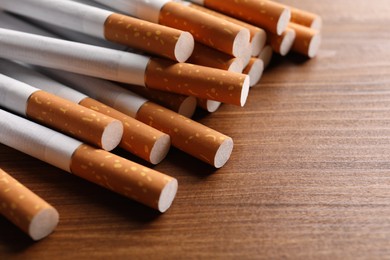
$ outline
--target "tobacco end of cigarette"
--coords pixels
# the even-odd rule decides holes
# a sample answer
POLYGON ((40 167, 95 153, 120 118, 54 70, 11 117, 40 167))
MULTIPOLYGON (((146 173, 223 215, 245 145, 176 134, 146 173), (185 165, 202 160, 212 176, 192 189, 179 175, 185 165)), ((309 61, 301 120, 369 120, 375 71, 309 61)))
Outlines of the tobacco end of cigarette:
POLYGON ((277 32, 276 30, 277 35, 281 35, 284 32, 288 25, 290 21, 291 17, 291 12, 289 8, 285 8, 281 14, 279 19, 277 23, 277 32))
POLYGON ((183 101, 178 110, 178 113, 186 117, 191 118, 195 112, 197 104, 197 100, 195 97, 191 96, 189 96, 183 101))
POLYGON ((122 123, 118 120, 113 120, 111 123, 106 126, 102 135, 101 140, 102 149, 109 151, 113 150, 114 148, 118 146, 121 141, 123 134, 123 127, 122 123))
POLYGON ((259 29, 255 34, 254 33, 251 40, 252 50, 252 56, 258 56, 265 45, 267 37, 266 32, 263 30, 259 29))
POLYGON ((232 52, 233 56, 238 57, 240 57, 246 53, 248 48, 250 48, 251 45, 247 44, 250 42, 250 32, 248 29, 244 28, 242 28, 238 33, 235 38, 233 42, 233 48, 232 52))
POLYGON ((280 46, 280 50, 279 51, 281 56, 285 56, 291 49, 296 37, 296 35, 295 31, 288 28, 287 28, 285 32, 285 36, 284 36, 280 46))
POLYGON ((153 164, 157 164, 161 162, 166 156, 170 148, 171 142, 169 135, 162 135, 154 144, 154 145, 151 150, 150 155, 149 161, 153 164))
POLYGON ((232 138, 228 137, 222 143, 217 151, 217 152, 214 159, 214 167, 219 168, 226 164, 226 163, 229 159, 233 149, 233 142, 232 138))
POLYGON ((179 37, 175 47, 174 53, 177 61, 180 62, 185 62, 191 55, 194 49, 194 39, 192 35, 188 32, 182 32, 179 37))
POLYGON ((258 83, 262 75, 264 68, 264 64, 262 60, 257 58, 252 58, 250 62, 246 68, 244 69, 243 73, 249 75, 250 81, 250 86, 252 87, 258 83))
POLYGON ((49 207, 50 208, 45 208, 40 211, 39 213, 34 216, 30 224, 28 233, 33 240, 39 240, 47 236, 51 233, 53 232, 59 221, 59 215, 56 209, 49 207))
POLYGON ((158 210, 162 213, 166 211, 171 205, 176 195, 178 187, 178 183, 176 179, 171 179, 165 186, 162 191, 158 201, 158 210))

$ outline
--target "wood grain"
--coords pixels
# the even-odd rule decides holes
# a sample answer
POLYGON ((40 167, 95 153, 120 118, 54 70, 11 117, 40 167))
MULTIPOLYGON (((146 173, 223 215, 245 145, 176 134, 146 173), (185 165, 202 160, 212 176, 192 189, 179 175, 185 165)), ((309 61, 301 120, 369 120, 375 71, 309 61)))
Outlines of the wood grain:
MULTIPOLYGON (((54 234, 35 244, 4 218, 0 218, 0 259, 13 257, 35 259, 80 258, 94 257, 107 258, 183 259, 188 258, 223 259, 384 259, 390 256, 390 18, 390 5, 388 0, 351 0, 337 1, 283 0, 284 3, 319 13, 324 18, 323 43, 317 58, 309 61, 293 54, 284 59, 275 58, 258 86, 252 89, 246 106, 242 108, 226 105, 213 115, 196 114, 199 121, 234 138, 235 148, 231 159, 226 166, 217 171, 175 149, 170 152, 166 160, 154 168, 179 179, 179 192, 173 206, 163 215, 61 171, 4 146, 0 146, 0 166, 57 208, 61 216, 60 223, 54 234)), ((117 150, 118 154, 134 159, 125 152, 117 150)))

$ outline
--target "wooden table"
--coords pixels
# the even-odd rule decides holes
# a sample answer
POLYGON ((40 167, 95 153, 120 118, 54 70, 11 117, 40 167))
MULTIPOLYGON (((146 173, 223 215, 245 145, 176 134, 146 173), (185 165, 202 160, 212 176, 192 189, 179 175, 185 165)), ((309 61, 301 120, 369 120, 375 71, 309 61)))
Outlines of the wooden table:
MULTIPOLYGON (((319 13, 324 17, 323 42, 318 58, 306 61, 292 54, 286 58, 275 58, 258 86, 252 89, 247 105, 243 108, 226 105, 213 115, 197 114, 199 121, 235 138, 235 147, 232 157, 226 166, 217 171, 193 158, 173 149, 165 161, 154 168, 176 177, 179 181, 179 191, 173 205, 165 214, 161 214, 4 146, 0 146, 0 166, 56 207, 61 215, 60 223, 54 234, 39 242, 33 242, 4 218, 0 218, 0 258, 18 257, 31 259, 86 258, 92 257, 117 258, 184 259, 188 258, 225 259, 279 259, 283 258, 302 259, 374 259, 390 257, 390 4, 388 0, 352 0, 336 1, 284 0, 283 2, 319 13)), ((117 150, 120 155, 135 159, 122 151, 117 150)))

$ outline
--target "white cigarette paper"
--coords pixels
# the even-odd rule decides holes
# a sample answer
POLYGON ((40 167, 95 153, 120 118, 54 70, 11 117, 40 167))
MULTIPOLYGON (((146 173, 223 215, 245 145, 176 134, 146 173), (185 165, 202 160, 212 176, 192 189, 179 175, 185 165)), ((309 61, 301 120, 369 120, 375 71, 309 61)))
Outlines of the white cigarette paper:
POLYGON ((120 43, 177 61, 184 62, 191 54, 193 49, 194 39, 190 33, 138 19, 99 8, 67 0, 4 0, 0 2, 0 7, 8 11, 59 26, 65 28, 110 41, 120 43), (156 36, 158 40, 150 36, 158 31, 160 33, 156 36), (129 27, 135 27, 135 31, 129 27))
MULTIPOLYGON (((0 58, 0 71, 6 75, 28 84, 38 86, 43 90, 67 99, 82 106, 96 111, 120 120, 123 125, 123 136, 119 146, 124 149, 153 164, 156 164, 162 161, 168 153, 170 146, 170 139, 168 135, 161 132, 100 102, 89 97, 52 79, 47 77, 33 69, 0 58)), ((141 105, 147 101, 140 98, 135 100, 133 104, 137 111, 141 105)), ((110 97, 113 97, 113 93, 111 93, 110 97)))
POLYGON ((243 106, 247 99, 249 88, 249 77, 245 75, 208 68, 184 63, 180 64, 165 59, 153 58, 135 54, 78 43, 4 29, 0 29, 0 47, 5 51, 0 53, 3 58, 13 59, 36 65, 44 66, 96 77, 162 90, 187 95, 193 95, 197 97, 212 99, 223 102, 243 106), (168 79, 170 84, 160 78, 168 79), (209 81, 208 77, 216 80, 209 81))

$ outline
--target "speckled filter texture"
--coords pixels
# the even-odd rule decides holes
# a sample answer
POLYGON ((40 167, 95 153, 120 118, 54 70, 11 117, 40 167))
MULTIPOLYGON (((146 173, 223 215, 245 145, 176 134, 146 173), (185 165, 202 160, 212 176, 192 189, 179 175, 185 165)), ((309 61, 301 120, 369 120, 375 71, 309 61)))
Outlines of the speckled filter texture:
POLYGON ((105 37, 107 40, 122 44, 154 54, 174 60, 176 60, 174 50, 182 31, 168 27, 123 15, 114 13, 107 18, 104 27, 105 37))
POLYGON ((241 31, 242 27, 213 16, 206 14, 202 12, 175 2, 170 2, 165 4, 160 13, 159 23, 168 26, 190 32, 194 37, 195 40, 209 46, 229 54, 233 55, 233 44, 237 34, 241 31))
POLYGON ((94 148, 87 145, 82 145, 73 154, 71 166, 71 172, 76 175, 99 185, 120 194, 158 210, 158 202, 162 191, 169 182, 174 180, 172 177, 148 168, 103 150, 94 148))
POLYGON ((181 150, 209 164, 214 165, 214 159, 217 152, 223 142, 229 137, 212 129, 158 105, 150 102, 148 102, 142 106, 137 115, 137 119, 150 125, 170 135, 172 141, 172 145, 181 150))
POLYGON ((88 108, 109 116, 119 120, 123 123, 124 128, 123 135, 122 139, 119 145, 122 148, 147 161, 151 161, 150 160, 151 151, 157 140, 166 134, 141 122, 118 111, 100 102, 90 98, 85 98, 87 99, 82 100, 79 104, 88 108))
POLYGON ((101 142, 103 133, 106 127, 116 119, 112 118, 74 103, 58 97, 49 93, 42 91, 37 91, 29 97, 26 113, 28 117, 34 119, 40 123, 55 129, 78 139, 100 147, 103 147, 101 142))

